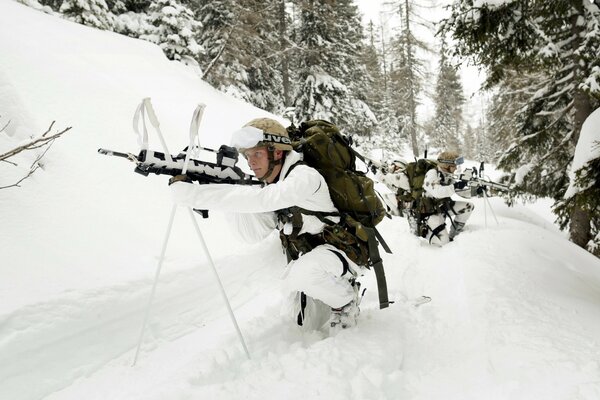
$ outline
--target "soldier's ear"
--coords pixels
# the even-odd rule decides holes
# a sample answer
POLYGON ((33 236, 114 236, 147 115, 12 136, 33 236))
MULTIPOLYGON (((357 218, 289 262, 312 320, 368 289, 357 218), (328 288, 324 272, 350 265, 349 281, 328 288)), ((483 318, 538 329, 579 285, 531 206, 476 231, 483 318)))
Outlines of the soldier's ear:
POLYGON ((274 159, 277 160, 282 159, 284 151, 279 149, 277 149, 275 150, 274 159))

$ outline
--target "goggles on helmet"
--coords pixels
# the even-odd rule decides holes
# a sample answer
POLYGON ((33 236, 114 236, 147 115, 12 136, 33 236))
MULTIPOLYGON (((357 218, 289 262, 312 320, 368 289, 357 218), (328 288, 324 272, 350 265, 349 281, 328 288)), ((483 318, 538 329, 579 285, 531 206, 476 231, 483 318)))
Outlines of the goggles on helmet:
POLYGON ((236 148, 240 151, 259 146, 266 146, 278 144, 291 145, 292 143, 288 137, 265 132, 260 129, 250 126, 245 126, 232 134, 231 141, 231 146, 236 148))
POLYGON ((442 164, 456 165, 456 166, 460 165, 464 163, 464 158, 461 156, 457 158, 452 160, 440 159, 438 159, 438 162, 442 164))

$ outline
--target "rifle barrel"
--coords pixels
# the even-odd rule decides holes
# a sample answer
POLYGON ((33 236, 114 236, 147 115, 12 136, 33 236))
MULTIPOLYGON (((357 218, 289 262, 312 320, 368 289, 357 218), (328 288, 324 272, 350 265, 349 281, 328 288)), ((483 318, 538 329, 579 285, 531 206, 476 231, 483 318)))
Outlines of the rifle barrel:
POLYGON ((131 154, 125 153, 120 152, 106 149, 100 148, 99 150, 98 148, 98 153, 105 155, 112 156, 120 157, 122 158, 131 159, 131 154))
POLYGON ((503 184, 485 180, 478 178, 474 179, 481 185, 486 186, 500 190, 510 191, 512 189, 507 185, 503 184))

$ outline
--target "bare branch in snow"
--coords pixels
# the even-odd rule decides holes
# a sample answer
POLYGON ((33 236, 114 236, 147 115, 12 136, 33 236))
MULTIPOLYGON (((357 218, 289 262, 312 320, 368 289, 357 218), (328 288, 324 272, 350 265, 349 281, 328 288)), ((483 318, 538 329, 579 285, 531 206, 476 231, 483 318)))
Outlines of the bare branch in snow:
MULTIPOLYGON (((44 148, 43 152, 37 156, 31 165, 28 173, 14 184, 4 186, 0 186, 0 189, 3 189, 13 187, 19 187, 21 182, 22 182, 33 174, 37 169, 41 167, 40 161, 53 144, 56 139, 72 128, 68 127, 57 133, 50 133, 54 125, 55 121, 53 121, 50 125, 46 132, 45 132, 40 136, 32 138, 31 140, 12 149, 7 152, 0 155, 0 162, 5 162, 17 167, 17 164, 11 161, 8 161, 8 158, 12 157, 22 152, 40 148, 44 148)), ((10 121, 9 121, 0 129, 0 133, 9 125, 10 121)))

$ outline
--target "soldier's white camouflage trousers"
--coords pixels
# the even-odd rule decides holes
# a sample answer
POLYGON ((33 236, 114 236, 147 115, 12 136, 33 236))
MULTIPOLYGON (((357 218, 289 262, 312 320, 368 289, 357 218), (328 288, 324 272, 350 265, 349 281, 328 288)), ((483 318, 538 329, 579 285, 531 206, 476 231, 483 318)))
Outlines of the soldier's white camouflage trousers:
POLYGON ((448 204, 447 209, 447 213, 453 221, 446 224, 447 215, 444 213, 433 214, 426 218, 425 221, 429 229, 426 239, 433 245, 442 246, 446 244, 462 231, 474 208, 473 204, 469 202, 451 200, 448 204))

